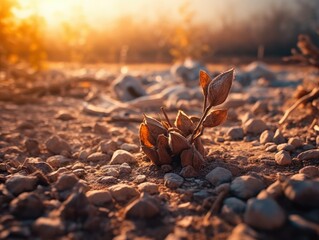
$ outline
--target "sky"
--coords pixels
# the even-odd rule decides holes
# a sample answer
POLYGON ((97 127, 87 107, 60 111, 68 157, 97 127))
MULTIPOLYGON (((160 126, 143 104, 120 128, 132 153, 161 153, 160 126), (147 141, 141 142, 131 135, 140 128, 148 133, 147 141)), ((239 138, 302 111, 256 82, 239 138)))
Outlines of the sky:
POLYGON ((204 0, 117 0, 19 0, 22 7, 27 10, 18 12, 21 17, 26 16, 34 10, 44 17, 49 26, 56 26, 63 21, 72 21, 80 17, 84 17, 90 25, 97 27, 122 15, 130 15, 134 16, 138 19, 145 19, 156 20, 156 17, 166 15, 170 17, 178 19, 179 13, 179 8, 184 2, 189 2, 191 8, 195 13, 195 20, 209 22, 218 22, 220 15, 229 13, 238 17, 244 17, 249 13, 260 10, 262 11, 273 4, 290 4, 292 0, 204 0))

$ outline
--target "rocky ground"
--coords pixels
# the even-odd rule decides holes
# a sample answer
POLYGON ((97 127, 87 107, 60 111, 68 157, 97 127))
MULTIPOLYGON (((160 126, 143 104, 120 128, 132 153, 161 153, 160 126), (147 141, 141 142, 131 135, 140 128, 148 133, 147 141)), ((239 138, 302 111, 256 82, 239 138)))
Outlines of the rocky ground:
MULTIPOLYGON (((0 239, 231 239, 319 239, 319 140, 315 113, 309 111, 307 107, 299 107, 282 126, 278 124, 285 110, 295 101, 292 96, 297 84, 319 78, 313 71, 303 68, 277 66, 269 67, 258 62, 245 68, 236 68, 236 77, 229 100, 222 106, 229 109, 228 120, 221 126, 205 132, 202 138, 207 154, 206 162, 198 177, 188 178, 180 176, 181 167, 177 164, 170 166, 155 167, 140 150, 138 133, 143 111, 155 117, 161 104, 167 106, 169 117, 174 118, 178 108, 190 114, 199 114, 201 107, 201 95, 190 69, 174 69, 173 74, 165 69, 139 71, 140 77, 120 77, 115 73, 93 69, 86 71, 84 75, 74 74, 70 84, 65 85, 65 75, 51 72, 51 83, 43 87, 43 76, 34 80, 30 87, 25 85, 26 80, 20 77, 14 84, 21 83, 0 100, 0 239)), ((13 83, 3 81, 2 87, 9 89, 13 83)), ((214 66, 207 66, 213 76, 214 66)))

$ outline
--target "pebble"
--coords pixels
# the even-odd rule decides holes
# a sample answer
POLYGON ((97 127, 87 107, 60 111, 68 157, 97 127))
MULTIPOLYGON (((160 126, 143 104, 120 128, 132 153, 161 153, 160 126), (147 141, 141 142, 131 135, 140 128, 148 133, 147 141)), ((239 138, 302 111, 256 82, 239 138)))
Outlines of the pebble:
POLYGON ((73 174, 66 174, 64 175, 60 175, 58 178, 56 183, 55 184, 55 188, 59 191, 71 190, 78 182, 79 179, 73 174))
POLYGON ((277 146, 274 144, 275 145, 271 145, 267 147, 266 147, 265 151, 270 152, 275 152, 277 150, 277 146))
POLYGON ((91 154, 87 157, 87 161, 94 162, 100 162, 98 161, 106 162, 110 161, 110 155, 102 153, 103 152, 96 152, 91 154))
POLYGON ((126 202, 132 199, 137 197, 139 194, 139 192, 133 187, 129 185, 125 184, 118 184, 111 186, 109 189, 111 193, 113 198, 117 201, 122 202, 126 202))
POLYGON ((98 181, 100 184, 113 184, 118 182, 118 179, 112 176, 106 176, 99 178, 98 181))
POLYGON ((5 185, 9 192, 16 196, 20 194, 20 193, 32 191, 36 189, 38 182, 38 181, 37 177, 33 176, 26 176, 18 174, 12 176, 6 181, 5 185))
POLYGON ((292 145, 287 143, 284 143, 277 145, 277 150, 279 151, 284 150, 290 152, 291 152, 296 148, 292 145))
POLYGON ((266 190, 268 195, 276 199, 277 198, 283 195, 283 187, 280 181, 275 181, 275 182, 268 186, 266 190))
POLYGON ((120 174, 128 174, 132 172, 132 168, 127 164, 129 163, 124 163, 122 164, 121 164, 119 168, 120 174))
POLYGON ((303 146, 303 142, 300 138, 294 137, 293 138, 289 138, 288 143, 289 144, 293 145, 295 148, 299 148, 303 146))
POLYGON ((33 223, 33 227, 32 228, 35 233, 42 239, 54 239, 60 236, 64 233, 64 226, 60 218, 56 218, 40 217, 33 223))
POLYGON ((302 206, 307 207, 313 207, 318 208, 319 206, 319 181, 311 180, 306 180, 302 181, 290 179, 287 183, 285 187, 284 192, 287 198, 293 202, 302 206))
POLYGON ((300 161, 307 160, 318 159, 319 157, 319 149, 312 149, 301 153, 297 156, 298 160, 302 160, 300 161))
POLYGON ((140 184, 139 183, 138 188, 140 192, 144 192, 150 194, 150 195, 157 194, 159 192, 158 187, 158 185, 154 183, 149 182, 145 182, 140 184))
POLYGON ((25 146, 28 153, 32 156, 36 156, 40 155, 40 153, 39 142, 35 139, 27 139, 24 143, 25 146))
POLYGON ((102 152, 107 154, 110 153, 108 154, 113 154, 113 152, 117 150, 118 146, 118 145, 115 141, 111 140, 105 140, 107 141, 102 141, 100 144, 100 148, 102 152))
POLYGON ((249 133, 255 135, 257 135, 261 133, 267 129, 268 128, 266 124, 263 120, 259 119, 257 119, 251 118, 253 119, 249 119, 246 123, 245 121, 243 128, 245 133, 249 133))
POLYGON ((254 240, 259 239, 258 236, 258 232, 251 228, 246 224, 242 223, 241 223, 234 227, 234 228, 231 234, 227 239, 230 240, 254 240))
POLYGON ((265 114, 269 112, 268 105, 268 103, 264 101, 257 101, 252 107, 252 111, 254 115, 265 114))
POLYGON ((226 135, 232 140, 239 140, 243 139, 244 135, 244 131, 242 127, 232 127, 227 131, 226 135))
POLYGON ((46 147, 48 151, 54 154, 62 154, 60 155, 70 154, 71 152, 71 148, 68 143, 64 140, 57 136, 51 136, 45 143, 46 147))
POLYGON ((141 198, 137 199, 128 205, 125 210, 125 217, 127 218, 131 218, 148 219, 153 218, 160 214, 160 208, 159 208, 155 198, 153 198, 145 194, 141 194, 141 198))
POLYGON ((102 206, 112 201, 112 196, 110 192, 111 191, 105 190, 91 190, 86 193, 87 199, 88 197, 89 202, 97 206, 102 206))
POLYGON ((246 203, 240 199, 239 199, 235 197, 229 197, 224 200, 222 209, 222 213, 226 213, 233 212, 237 214, 243 214, 245 211, 246 207, 246 203))
POLYGON ((36 162, 32 163, 28 163, 31 165, 36 169, 40 171, 41 172, 46 175, 47 174, 51 173, 53 170, 52 166, 45 162, 36 162))
POLYGON ((265 132, 264 130, 260 136, 260 143, 263 144, 271 142, 273 142, 274 134, 275 133, 269 130, 265 130, 265 132))
POLYGON ((86 175, 86 171, 83 169, 76 169, 71 172, 76 175, 78 178, 82 178, 86 175))
POLYGON ((93 128, 94 133, 102 135, 108 135, 109 133, 109 129, 106 125, 98 123, 99 122, 96 122, 93 128))
POLYGON ((64 166, 68 165, 73 162, 73 160, 61 155, 55 155, 53 156, 52 156, 46 159, 46 162, 51 166, 56 169, 64 166))
POLYGON ((316 166, 306 166, 299 170, 299 173, 305 174, 307 176, 312 179, 315 178, 319 177, 319 168, 316 166))
POLYGON ((74 192, 64 201, 59 210, 60 211, 60 215, 63 219, 67 220, 78 221, 82 219, 86 219, 88 218, 89 212, 92 208, 90 208, 90 204, 86 196, 83 191, 79 190, 74 192))
POLYGON ((103 170, 101 169, 103 173, 104 174, 108 176, 112 176, 116 178, 119 177, 120 173, 119 172, 119 167, 113 167, 115 168, 110 167, 108 168, 103 168, 103 170))
POLYGON ((303 144, 302 150, 306 151, 310 150, 315 149, 315 146, 311 144, 305 144, 304 146, 303 144))
POLYGON ((183 167, 180 173, 179 173, 182 177, 187 178, 192 178, 198 176, 198 172, 191 166, 190 165, 183 167))
POLYGON ((277 145, 283 143, 287 142, 286 141, 286 140, 279 129, 278 128, 275 132, 274 139, 273 139, 274 141, 277 145))
POLYGON ((182 177, 174 173, 166 173, 164 176, 164 185, 169 188, 174 189, 178 188, 179 187, 183 184, 184 180, 182 177))
POLYGON ((116 150, 113 154, 111 160, 109 164, 111 165, 118 164, 128 163, 129 164, 135 164, 136 162, 136 160, 134 156, 130 152, 123 150, 119 149, 121 150, 116 150))
POLYGON ((139 183, 137 184, 144 182, 146 180, 146 176, 144 175, 137 175, 134 180, 134 182, 139 183))
POLYGON ((279 152, 275 154, 275 160, 277 164, 283 166, 290 165, 292 163, 292 159, 289 153, 290 152, 284 151, 286 150, 283 150, 279 151, 279 152))
POLYGON ((264 230, 271 230, 279 228, 284 225, 286 218, 284 210, 280 207, 276 201, 271 198, 259 199, 253 198, 248 200, 247 205, 246 211, 244 215, 244 221, 249 225, 256 228, 264 230))
POLYGON ((221 167, 217 167, 207 174, 205 178, 214 186, 217 186, 223 183, 230 182, 232 178, 232 173, 227 169, 221 167))
POLYGON ((25 193, 27 192, 20 194, 18 197, 11 201, 10 206, 10 211, 12 214, 18 218, 23 219, 33 219, 37 218, 43 214, 45 208, 43 203, 39 196, 34 193, 25 193))
POLYGON ((121 149, 126 151, 135 153, 139 151, 140 147, 138 145, 130 143, 123 143, 120 147, 121 149))
POLYGON ((243 199, 248 199, 257 195, 265 186, 263 182, 258 178, 248 175, 243 175, 245 176, 241 176, 234 179, 231 184, 230 187, 231 192, 237 197, 243 199))

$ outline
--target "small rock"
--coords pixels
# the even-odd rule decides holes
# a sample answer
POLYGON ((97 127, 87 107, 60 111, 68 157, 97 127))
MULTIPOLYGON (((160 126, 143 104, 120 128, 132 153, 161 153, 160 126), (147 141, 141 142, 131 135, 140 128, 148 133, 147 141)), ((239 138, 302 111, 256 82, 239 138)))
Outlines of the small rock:
POLYGON ((285 143, 286 141, 286 140, 283 136, 280 130, 278 128, 275 132, 274 139, 273 139, 276 144, 279 145, 277 144, 285 143))
POLYGON ((242 127, 233 127, 229 129, 226 134, 231 140, 239 140, 243 139, 244 135, 244 132, 242 127))
POLYGON ((146 180, 146 176, 144 175, 137 175, 134 180, 134 182, 139 183, 137 184, 144 182, 146 180))
POLYGON ((237 197, 241 198, 242 199, 247 199, 256 196, 265 186, 263 182, 259 179, 255 177, 248 175, 243 175, 245 176, 241 176, 234 179, 231 184, 230 187, 231 192, 237 197))
POLYGON ((119 168, 120 174, 130 174, 132 172, 132 168, 127 164, 129 163, 124 163, 122 164, 121 164, 119 168))
POLYGON ((93 128, 94 133, 102 135, 108 135, 110 131, 109 132, 109 128, 106 125, 98 123, 99 122, 96 122, 93 128))
POLYGON ((305 174, 307 176, 312 179, 315 178, 319 177, 319 168, 315 166, 306 166, 299 170, 299 173, 305 174))
POLYGON ((119 167, 115 168, 116 167, 112 168, 103 168, 102 172, 104 172, 102 173, 108 176, 112 176, 116 178, 119 177, 120 173, 119 172, 119 167))
POLYGON ((149 194, 151 195, 156 194, 160 191, 158 191, 158 187, 157 184, 149 182, 145 182, 140 184, 139 183, 138 188, 140 192, 144 192, 149 194))
POLYGON ((40 155, 40 153, 39 142, 37 140, 33 139, 27 139, 24 144, 28 153, 32 156, 36 156, 40 155))
POLYGON ((299 174, 295 174, 290 177, 291 180, 295 180, 302 181, 310 179, 308 177, 308 176, 302 173, 297 173, 299 174))
POLYGON ((34 222, 33 227, 34 232, 42 239, 54 239, 64 234, 64 226, 60 218, 56 218, 40 217, 34 222))
POLYGON ((36 189, 38 182, 38 180, 36 176, 26 176, 18 174, 11 176, 6 182, 5 184, 8 191, 17 196, 18 195, 21 193, 26 192, 32 191, 36 189))
POLYGON ((109 164, 112 165, 117 164, 121 164, 125 163, 132 164, 136 163, 136 159, 135 158, 130 152, 123 150, 116 150, 113 154, 113 155, 109 164))
POLYGON ((281 143, 283 144, 279 144, 277 147, 278 152, 279 151, 284 150, 290 152, 291 152, 296 148, 292 145, 287 143, 281 143))
POLYGON ((298 160, 302 160, 301 161, 305 160, 318 159, 319 157, 319 149, 312 149, 301 153, 297 156, 298 160))
POLYGON ((198 176, 198 172, 191 166, 189 165, 184 167, 183 167, 180 173, 181 176, 185 178, 192 178, 198 176))
POLYGON ((22 219, 33 219, 37 218, 43 214, 44 210, 44 206, 41 199, 34 193, 22 193, 10 203, 10 212, 15 216, 22 219))
POLYGON ((96 152, 91 154, 87 157, 87 161, 94 162, 100 162, 98 161, 106 162, 110 161, 110 155, 99 152, 96 152))
POLYGON ((46 162, 51 166, 56 169, 64 166, 68 165, 73 162, 73 160, 61 155, 55 155, 53 156, 52 156, 46 159, 46 162))
POLYGON ((112 176, 105 176, 100 178, 99 177, 98 182, 101 184, 107 184, 105 185, 109 184, 113 184, 118 182, 118 179, 112 176))
POLYGON ((156 201, 157 200, 145 194, 141 194, 141 198, 137 199, 128 205, 125 210, 125 217, 128 218, 134 218, 147 219, 156 217, 160 212, 160 210, 156 201))
POLYGON ((275 152, 277 150, 277 146, 274 144, 275 145, 271 145, 266 148, 265 151, 270 152, 275 152))
POLYGON ((275 154, 275 160, 278 165, 283 165, 281 166, 290 165, 292 162, 292 160, 290 155, 289 152, 283 150, 275 154))
POLYGON ((257 115, 261 114, 265 114, 269 112, 268 105, 268 103, 264 101, 258 101, 253 105, 252 110, 253 114, 257 115))
POLYGON ((245 133, 249 133, 252 134, 257 135, 263 132, 264 131, 268 128, 266 124, 263 120, 259 119, 255 119, 253 118, 244 123, 244 127, 243 128, 245 133))
POLYGON ((75 119, 75 117, 71 114, 70 113, 61 111, 62 112, 60 112, 56 115, 56 119, 62 120, 63 121, 67 121, 75 119))
POLYGON ((273 132, 269 130, 265 130, 265 132, 264 130, 260 136, 260 143, 263 144, 270 142, 273 142, 274 134, 273 132))
POLYGON ((268 186, 266 190, 269 196, 276 199, 277 198, 281 196, 282 194, 283 196, 283 187, 280 181, 275 181, 275 182, 268 186))
POLYGON ((102 206, 112 201, 112 197, 111 193, 107 190, 91 190, 86 193, 87 199, 88 197, 89 202, 97 206, 102 206))
POLYGON ((222 208, 222 213, 226 213, 233 212, 237 214, 243 214, 245 211, 246 207, 246 203, 240 199, 233 197, 229 197, 224 200, 224 204, 222 208))
POLYGON ((59 154, 63 155, 66 153, 71 153, 71 148, 69 145, 66 141, 62 139, 57 136, 51 136, 45 143, 46 147, 48 151, 54 154, 59 154))
POLYGON ((161 164, 161 169, 164 173, 168 173, 172 171, 173 169, 174 168, 170 165, 166 164, 162 165, 161 164))
POLYGON ((319 181, 307 180, 302 181, 290 179, 287 183, 284 190, 286 197, 295 203, 305 207, 314 207, 318 208, 319 206, 319 181))
POLYGON ((77 221, 87 219, 88 216, 90 211, 90 206, 91 206, 84 192, 80 190, 74 192, 64 201, 59 210, 60 211, 60 215, 63 219, 68 220, 77 221))
POLYGON ((87 150, 83 150, 79 152, 78 157, 80 160, 87 160, 87 158, 90 154, 91 153, 87 150))
POLYGON ((71 190, 78 182, 78 178, 73 174, 66 174, 64 175, 60 175, 58 178, 57 182, 55 184, 55 188, 59 191, 71 190))
POLYGON ((286 218, 284 210, 278 205, 276 201, 271 198, 261 199, 257 199, 253 198, 248 200, 247 205, 246 211, 244 215, 244 221, 251 226, 259 229, 266 230, 271 230, 279 228, 284 225, 286 218))
POLYGON ((303 144, 302 150, 306 151, 311 150, 317 148, 312 144, 305 144, 304 146, 303 144))
POLYGON ((113 152, 117 150, 118 146, 116 142, 112 140, 108 140, 106 141, 102 141, 100 144, 100 148, 103 153, 109 154, 113 154, 113 152))
POLYGON ((241 223, 236 226, 236 228, 235 226, 231 234, 228 239, 229 240, 254 240, 259 239, 258 236, 258 232, 251 228, 247 225, 243 223, 241 223))
POLYGON ((139 151, 140 147, 138 145, 130 143, 123 143, 120 147, 121 149, 126 151, 135 153, 139 151))
POLYGON ((295 148, 299 148, 303 146, 303 142, 300 138, 296 137, 292 137, 294 138, 289 138, 288 143, 289 144, 293 145, 295 148))
POLYGON ((83 178, 86 174, 86 171, 83 169, 76 169, 71 172, 79 178, 83 178))
POLYGON ((214 186, 215 186, 219 185, 223 183, 230 182, 232 178, 232 173, 227 169, 221 167, 217 167, 207 174, 205 178, 214 186))
POLYGON ((184 180, 182 177, 174 173, 166 173, 164 176, 164 185, 169 188, 174 189, 179 187, 183 184, 184 180))
POLYGON ((113 198, 117 201, 122 202, 126 202, 132 199, 132 198, 136 198, 139 194, 137 190, 133 187, 126 184, 118 184, 110 187, 109 189, 111 193, 113 198))

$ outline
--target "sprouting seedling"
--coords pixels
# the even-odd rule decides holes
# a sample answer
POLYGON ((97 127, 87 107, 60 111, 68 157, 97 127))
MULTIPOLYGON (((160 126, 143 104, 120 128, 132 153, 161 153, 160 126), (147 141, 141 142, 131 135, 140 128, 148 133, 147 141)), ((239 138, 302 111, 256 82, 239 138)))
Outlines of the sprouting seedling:
POLYGON ((141 147, 142 150, 153 163, 157 165, 171 164, 178 156, 181 162, 183 168, 193 169, 194 174, 198 172, 204 163, 204 158, 206 155, 205 150, 200 138, 206 128, 213 128, 223 123, 227 117, 227 109, 211 109, 221 104, 225 101, 229 93, 234 77, 234 70, 231 69, 216 76, 213 80, 205 71, 200 71, 199 77, 200 83, 204 97, 203 109, 200 117, 190 117, 184 111, 179 110, 173 125, 169 120, 168 116, 163 107, 161 109, 164 116, 165 120, 160 121, 149 116, 145 115, 139 131, 141 147))

